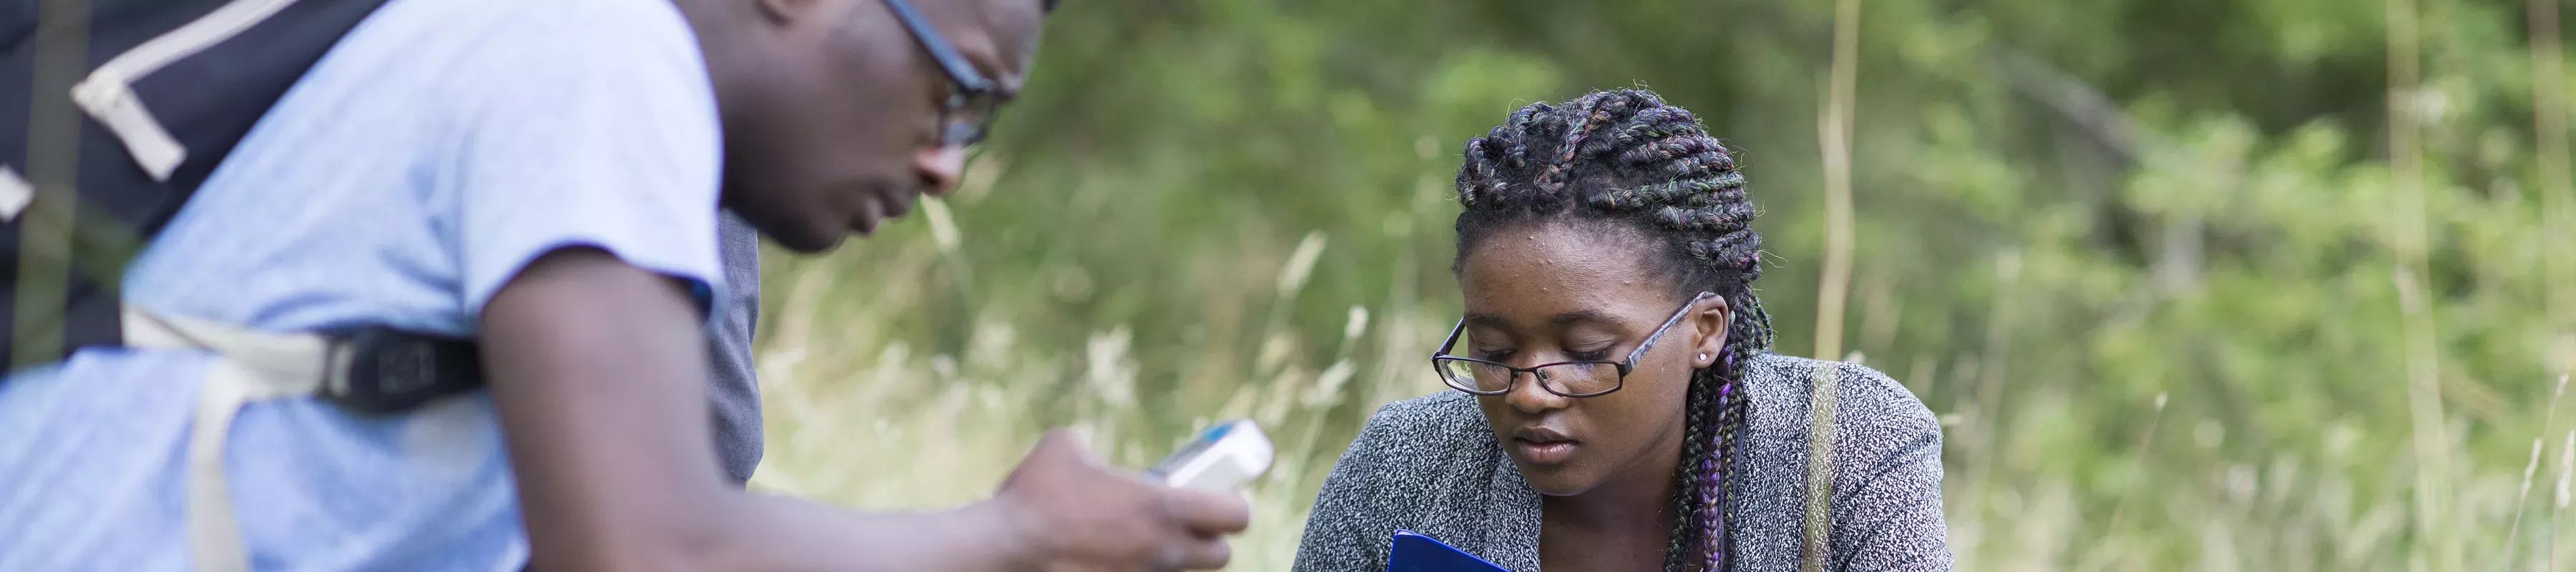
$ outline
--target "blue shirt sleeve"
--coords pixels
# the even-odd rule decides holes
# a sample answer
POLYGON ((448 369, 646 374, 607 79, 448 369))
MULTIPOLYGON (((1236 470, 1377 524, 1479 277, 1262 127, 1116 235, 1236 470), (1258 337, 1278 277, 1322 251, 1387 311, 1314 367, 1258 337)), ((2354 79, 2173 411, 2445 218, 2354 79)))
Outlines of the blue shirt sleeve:
POLYGON ((461 257, 463 310, 476 317, 496 292, 538 256, 562 247, 598 247, 637 267, 690 283, 702 311, 716 316, 720 284, 716 234, 721 147, 715 100, 693 34, 684 26, 647 26, 653 33, 636 33, 636 26, 603 26, 543 20, 583 16, 577 11, 531 10, 522 28, 493 31, 467 73, 488 74, 488 81, 466 82, 491 89, 462 95, 454 161, 448 164, 458 215, 451 231, 461 257))

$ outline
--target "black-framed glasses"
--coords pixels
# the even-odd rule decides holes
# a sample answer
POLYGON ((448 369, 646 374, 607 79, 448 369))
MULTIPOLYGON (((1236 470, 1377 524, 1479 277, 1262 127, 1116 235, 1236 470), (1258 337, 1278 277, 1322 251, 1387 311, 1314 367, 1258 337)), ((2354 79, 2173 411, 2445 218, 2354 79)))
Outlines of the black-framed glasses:
POLYGON ((1436 371, 1450 388, 1476 395, 1499 395, 1507 393, 1524 373, 1530 375, 1548 392, 1570 398, 1596 397, 1617 391, 1624 386, 1624 379, 1658 340, 1684 317, 1700 301, 1715 295, 1703 291, 1685 304, 1644 340, 1622 361, 1588 360, 1556 362, 1521 368, 1493 361, 1450 355, 1451 350, 1464 330, 1464 319, 1454 327, 1441 347, 1431 358, 1436 371))
POLYGON ((906 0, 884 0, 884 2, 923 47, 950 80, 951 90, 941 109, 941 146, 969 147, 981 142, 988 133, 1002 105, 1016 95, 1003 90, 999 84, 980 73, 906 0))

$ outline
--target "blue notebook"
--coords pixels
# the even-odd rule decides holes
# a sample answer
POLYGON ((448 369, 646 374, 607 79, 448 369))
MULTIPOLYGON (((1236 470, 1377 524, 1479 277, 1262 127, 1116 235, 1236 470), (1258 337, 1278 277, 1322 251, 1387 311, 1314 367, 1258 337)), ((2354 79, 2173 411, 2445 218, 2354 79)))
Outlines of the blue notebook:
POLYGON ((1393 535, 1388 572, 1510 572, 1506 569, 1427 536, 1407 530, 1399 530, 1393 535))

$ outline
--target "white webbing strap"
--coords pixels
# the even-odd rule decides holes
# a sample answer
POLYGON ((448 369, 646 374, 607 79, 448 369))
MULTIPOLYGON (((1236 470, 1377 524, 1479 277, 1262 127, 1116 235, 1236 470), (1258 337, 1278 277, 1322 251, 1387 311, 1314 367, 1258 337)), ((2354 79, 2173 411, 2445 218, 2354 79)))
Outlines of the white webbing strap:
POLYGON ((223 462, 232 420, 244 403, 314 394, 338 372, 345 372, 349 356, 320 335, 268 333, 185 317, 160 315, 129 306, 124 309, 121 321, 127 347, 139 348, 211 350, 219 355, 205 376, 188 443, 185 529, 195 569, 204 572, 249 572, 249 561, 231 499, 223 462))
POLYGON ((7 165, 0 165, 0 223, 14 222, 18 215, 25 210, 34 198, 34 188, 31 182, 20 176, 18 172, 7 165))
POLYGON ((155 181, 166 181, 188 152, 152 115, 132 89, 132 83, 177 60, 192 56, 235 36, 270 17, 297 0, 235 0, 195 20, 134 47, 101 65, 72 88, 72 99, 94 119, 119 138, 136 161, 155 181))

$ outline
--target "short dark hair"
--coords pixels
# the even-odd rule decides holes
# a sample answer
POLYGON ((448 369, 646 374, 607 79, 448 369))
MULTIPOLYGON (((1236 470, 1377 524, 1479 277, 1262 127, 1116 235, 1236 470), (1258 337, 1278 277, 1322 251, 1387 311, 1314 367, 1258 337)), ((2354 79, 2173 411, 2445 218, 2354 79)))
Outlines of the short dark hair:
POLYGON ((1485 136, 1469 140, 1455 186, 1464 207, 1456 222, 1458 258, 1462 262, 1477 243, 1499 228, 1516 223, 1560 221, 1595 224, 1604 232, 1634 230, 1651 239, 1650 264, 1660 270, 1679 301, 1703 291, 1723 296, 1733 311, 1725 347, 1716 366, 1693 371, 1686 399, 1686 438, 1675 503, 1680 524, 1671 534, 1666 571, 1716 571, 1724 568, 1721 556, 1727 533, 1719 516, 1729 500, 1725 486, 1747 401, 1737 384, 1752 361, 1770 350, 1772 335, 1769 318, 1749 285, 1761 275, 1761 237, 1749 226, 1757 214, 1731 152, 1688 112, 1643 89, 1600 91, 1560 104, 1535 103, 1519 110, 1485 136))

